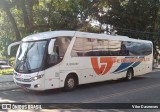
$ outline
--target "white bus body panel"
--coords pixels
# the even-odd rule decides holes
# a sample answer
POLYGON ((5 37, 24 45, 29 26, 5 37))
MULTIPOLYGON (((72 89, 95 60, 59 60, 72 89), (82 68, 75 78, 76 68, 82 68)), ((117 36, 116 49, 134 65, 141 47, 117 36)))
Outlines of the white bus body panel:
POLYGON ((59 69, 59 65, 55 65, 57 66, 51 67, 45 70, 45 89, 59 88, 60 84, 59 86, 60 81, 59 83, 60 79, 60 75, 59 71, 60 73, 59 69))
MULTIPOLYGON (((79 82, 79 84, 84 84, 88 83, 97 82, 108 80, 116 79, 120 78, 125 77, 127 72, 128 68, 133 68, 134 74, 134 76, 141 75, 152 71, 152 65, 153 53, 149 55, 142 58, 149 60, 148 61, 136 62, 129 64, 128 65, 119 61, 120 60, 127 58, 133 58, 131 57, 137 58, 141 58, 138 56, 98 56, 78 57, 72 57, 71 55, 71 51, 73 47, 76 37, 89 38, 116 40, 127 41, 141 42, 145 42, 147 41, 133 39, 123 36, 112 36, 104 34, 97 34, 81 32, 74 32, 72 31, 67 33, 67 31, 63 32, 59 31, 59 33, 55 32, 50 32, 49 34, 45 33, 43 34, 39 34, 40 38, 37 38, 37 34, 35 35, 30 36, 22 40, 25 41, 31 41, 35 40, 44 39, 44 36, 48 36, 48 39, 58 36, 65 36, 65 35, 73 37, 62 61, 58 64, 47 69, 41 72, 45 73, 44 77, 38 80, 28 83, 30 82, 23 82, 24 85, 25 84, 31 84, 31 88, 27 88, 29 89, 38 90, 44 90, 57 88, 64 87, 65 81, 66 78, 68 74, 73 73, 77 74, 79 82), (35 83, 36 84, 41 84, 40 88, 34 88, 35 83), (100 63, 100 60, 108 60, 107 63, 100 63), (99 72, 102 66, 102 73, 95 72, 98 71, 99 69, 99 72), (98 67, 96 68, 97 67, 93 64, 98 63, 98 67), (115 62, 114 58, 115 59, 117 60, 115 62)), ((31 76, 35 76, 39 73, 31 73, 33 74, 24 75, 23 77, 23 73, 20 78, 25 78, 25 76, 32 78, 31 77, 31 76)), ((14 78, 15 82, 22 83, 22 82, 18 81, 14 78)))

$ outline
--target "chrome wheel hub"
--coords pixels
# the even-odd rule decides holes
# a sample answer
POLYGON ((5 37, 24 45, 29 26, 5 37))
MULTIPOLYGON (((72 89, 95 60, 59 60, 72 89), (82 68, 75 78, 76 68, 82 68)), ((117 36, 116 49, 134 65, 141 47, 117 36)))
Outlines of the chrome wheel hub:
POLYGON ((128 79, 131 79, 132 77, 132 75, 129 71, 128 75, 128 79))
POLYGON ((74 79, 69 79, 68 82, 68 86, 69 88, 73 88, 75 84, 75 83, 74 79))

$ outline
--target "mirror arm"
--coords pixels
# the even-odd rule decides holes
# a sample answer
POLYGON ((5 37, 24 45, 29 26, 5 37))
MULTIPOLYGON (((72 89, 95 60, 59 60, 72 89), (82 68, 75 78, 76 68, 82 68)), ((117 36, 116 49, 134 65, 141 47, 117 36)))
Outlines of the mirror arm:
POLYGON ((8 46, 8 55, 10 55, 11 49, 12 47, 17 45, 21 44, 21 41, 16 42, 12 43, 8 46))

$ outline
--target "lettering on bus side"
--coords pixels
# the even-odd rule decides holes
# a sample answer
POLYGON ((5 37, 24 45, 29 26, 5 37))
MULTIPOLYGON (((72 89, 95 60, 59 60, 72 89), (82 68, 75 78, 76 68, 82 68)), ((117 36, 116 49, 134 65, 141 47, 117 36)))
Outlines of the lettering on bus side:
POLYGON ((79 63, 66 63, 67 66, 79 65, 79 63))

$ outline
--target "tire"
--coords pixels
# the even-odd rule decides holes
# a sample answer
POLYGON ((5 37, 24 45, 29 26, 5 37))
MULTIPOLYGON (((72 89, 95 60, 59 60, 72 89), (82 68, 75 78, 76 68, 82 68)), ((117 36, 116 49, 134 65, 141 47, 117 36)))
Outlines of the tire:
POLYGON ((65 81, 64 89, 67 91, 71 91, 75 89, 77 85, 77 81, 75 76, 71 75, 67 76, 67 77, 65 81))
POLYGON ((125 80, 128 81, 132 80, 134 73, 133 75, 133 70, 132 69, 128 69, 128 71, 127 71, 125 80))

